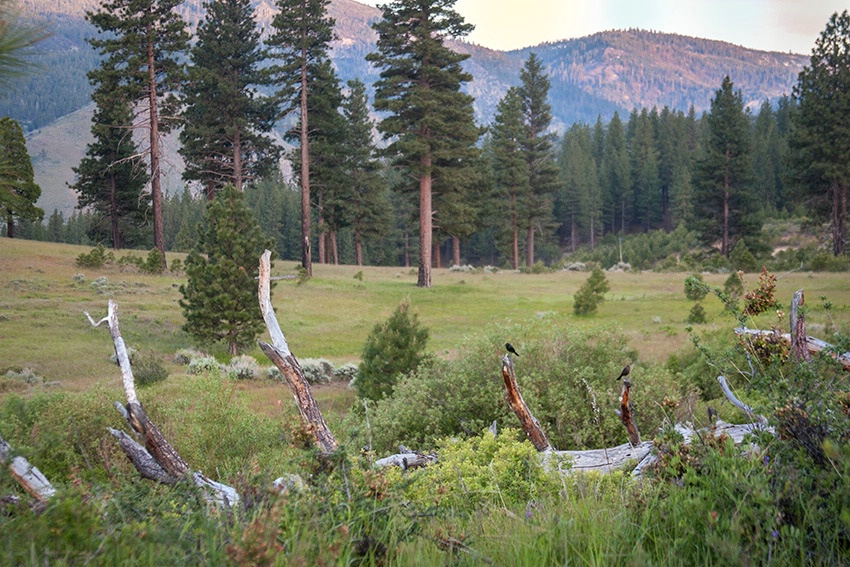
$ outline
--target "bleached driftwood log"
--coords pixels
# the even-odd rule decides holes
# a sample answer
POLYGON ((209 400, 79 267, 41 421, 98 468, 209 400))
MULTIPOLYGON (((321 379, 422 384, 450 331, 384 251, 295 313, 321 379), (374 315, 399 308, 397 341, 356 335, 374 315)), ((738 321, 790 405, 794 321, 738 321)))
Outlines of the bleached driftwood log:
POLYGON ((767 424, 767 418, 761 415, 755 414, 753 409, 738 399, 732 391, 725 376, 719 375, 717 378, 725 397, 736 407, 748 415, 751 420, 763 424, 767 424))
POLYGON ((506 396, 508 404, 517 416, 526 435, 538 451, 548 451, 552 449, 547 437, 539 422, 533 415, 524 401, 519 391, 512 358, 509 354, 505 354, 502 360, 502 374, 506 390, 506 396))
POLYGON ((168 484, 172 484, 190 477, 195 484, 203 489, 203 493, 208 500, 223 508, 234 506, 239 503, 239 497, 234 488, 216 482, 206 477, 200 472, 192 472, 188 464, 171 445, 147 415, 136 395, 133 372, 125 344, 120 332, 116 303, 110 299, 108 303, 108 315, 96 323, 86 311, 85 315, 94 328, 103 323, 107 323, 113 342, 122 377, 122 381, 127 401, 126 406, 116 402, 116 405, 132 429, 145 444, 141 445, 121 430, 108 429, 118 441, 122 449, 143 477, 168 484))
POLYGON ((388 466, 398 466, 404 470, 423 467, 438 462, 437 454, 425 454, 414 451, 402 445, 399 448, 399 453, 380 459, 375 462, 375 468, 382 468, 388 466))
POLYGON ((258 296, 262 314, 271 338, 271 344, 258 340, 261 349, 272 361, 285 379, 292 393, 301 416, 308 428, 319 450, 324 454, 334 453, 338 445, 332 433, 328 427, 312 394, 308 383, 300 364, 290 350, 272 307, 270 296, 270 251, 266 250, 260 259, 258 296))
POLYGON ((0 436, 0 464, 8 464, 9 470, 11 475, 26 491, 40 502, 43 503, 55 495, 56 490, 45 476, 39 469, 29 463, 24 457, 20 456, 11 457, 12 452, 11 446, 0 436))

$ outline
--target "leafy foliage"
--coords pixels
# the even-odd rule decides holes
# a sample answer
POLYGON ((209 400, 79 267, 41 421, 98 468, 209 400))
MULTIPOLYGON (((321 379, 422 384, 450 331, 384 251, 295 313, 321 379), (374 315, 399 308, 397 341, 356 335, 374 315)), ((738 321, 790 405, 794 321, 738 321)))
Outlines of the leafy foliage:
MULTIPOLYGON (((21 127, 17 122, 8 117, 2 117, 0 121, 0 210, 5 218, 7 236, 13 237, 15 219, 41 221, 44 216, 44 211, 35 205, 41 193, 41 189, 34 181, 34 172, 21 127)), ((0 65, 6 63, 0 58, 0 65)), ((7 39, 3 36, 0 40, 7 39)))
POLYGON ((573 309, 575 314, 580 316, 592 314, 597 310, 598 306, 604 299, 604 295, 609 289, 609 285, 603 271, 598 266, 593 269, 591 274, 575 295, 573 309))
POLYGON ((257 222, 245 204, 243 195, 231 186, 226 186, 207 207, 205 223, 195 248, 186 259, 185 266, 188 282, 179 288, 183 298, 179 301, 186 320, 184 329, 202 342, 226 341, 231 354, 237 354, 238 350, 252 343, 263 328, 262 318, 256 296, 256 284, 254 280, 259 270, 259 259, 264 249, 272 245, 261 236, 257 222))
POLYGON ((365 399, 376 400, 389 396, 400 376, 416 370, 424 359, 424 352, 428 338, 428 329, 421 325, 417 315, 410 312, 410 303, 402 302, 393 312, 388 320, 375 326, 366 341, 355 386, 360 397, 365 399))

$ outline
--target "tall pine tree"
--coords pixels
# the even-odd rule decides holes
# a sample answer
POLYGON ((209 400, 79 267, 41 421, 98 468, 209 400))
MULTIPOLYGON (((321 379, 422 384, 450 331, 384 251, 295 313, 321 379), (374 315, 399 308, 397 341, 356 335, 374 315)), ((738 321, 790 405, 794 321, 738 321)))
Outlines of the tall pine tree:
POLYGON ((14 238, 16 219, 32 221, 42 221, 45 212, 35 205, 41 193, 40 187, 34 183, 34 173, 22 129, 17 122, 8 117, 2 117, 0 121, 0 211, 5 215, 6 229, 6 237, 14 238))
POLYGON ((734 243, 742 237, 756 234, 761 227, 755 216, 754 205, 750 189, 751 176, 749 118, 745 112, 741 91, 735 91, 730 77, 726 76, 711 103, 711 112, 705 117, 706 129, 701 152, 696 167, 695 181, 698 191, 696 202, 696 225, 706 243, 720 240, 722 256, 728 257, 734 243))
POLYGON ((96 242, 108 241, 114 249, 150 241, 141 234, 141 229, 146 223, 150 196, 146 189, 148 177, 137 158, 139 151, 132 135, 134 114, 132 101, 128 100, 125 91, 119 87, 121 79, 119 71, 111 67, 105 60, 101 67, 89 72, 89 78, 94 87, 92 98, 96 105, 91 131, 95 141, 87 146, 86 154, 74 171, 77 181, 70 187, 78 193, 78 208, 90 208, 94 214, 94 222, 90 228, 89 238, 96 242))
POLYGON ((276 5, 279 11, 273 19, 272 26, 274 30, 267 43, 278 62, 273 68, 274 83, 280 87, 277 94, 281 106, 280 113, 284 116, 297 109, 299 118, 300 159, 299 164, 301 192, 302 264, 308 275, 312 276, 311 231, 310 147, 309 141, 310 123, 309 109, 310 80, 315 74, 319 66, 328 59, 329 44, 334 38, 333 28, 336 22, 327 16, 327 6, 330 0, 277 0, 276 5))
POLYGON ((183 179, 199 181, 210 200, 223 185, 231 184, 238 190, 243 190, 244 185, 260 178, 276 168, 280 150, 268 136, 277 118, 274 98, 258 95, 257 88, 270 84, 270 76, 259 67, 265 56, 260 44, 250 0, 216 0, 203 3, 207 13, 197 30, 197 42, 191 50, 191 60, 185 92, 184 126, 180 135, 181 147, 180 152, 186 163, 183 179))
POLYGON ((272 245, 262 235, 257 221, 245 203, 243 194, 229 184, 218 192, 213 201, 208 204, 202 229, 195 247, 186 259, 185 266, 188 281, 178 289, 183 297, 179 302, 186 320, 183 329, 204 343, 225 342, 231 356, 251 345, 264 327, 262 316, 257 299, 257 286, 255 280, 259 272, 259 259, 264 250, 272 245))
POLYGON ((462 84, 471 80, 472 76, 462 70, 461 63, 470 56, 453 52, 444 43, 446 39, 464 36, 472 29, 454 9, 455 0, 398 0, 382 6, 383 18, 372 27, 378 32, 377 51, 366 57, 381 70, 380 78, 376 83, 375 108, 388 114, 379 125, 379 129, 389 142, 387 153, 419 180, 419 228, 420 238, 418 287, 431 287, 431 260, 433 229, 433 202, 432 185, 435 169, 444 160, 461 160, 464 154, 473 151, 479 132, 474 122, 471 96, 460 91, 462 84))
POLYGON ((497 227, 505 227, 504 216, 507 216, 512 263, 513 270, 519 269, 519 238, 520 212, 526 208, 525 202, 529 199, 529 180, 528 165, 523 154, 521 144, 525 131, 523 122, 522 103, 519 91, 516 87, 511 87, 497 105, 496 113, 492 127, 492 143, 493 171, 497 194, 507 205, 507 214, 498 219, 493 219, 497 227))
POLYGON ((162 211, 161 160, 163 151, 159 144, 161 135, 168 132, 177 120, 177 99, 175 95, 180 89, 185 75, 180 59, 186 49, 189 36, 185 24, 175 10, 182 0, 110 0, 102 4, 98 12, 87 12, 86 17, 101 33, 101 37, 89 41, 103 55, 103 67, 121 70, 121 88, 125 90, 127 100, 144 103, 146 114, 143 126, 147 129, 149 144, 146 150, 150 168, 151 199, 155 247, 160 250, 165 268, 165 254, 162 211))
POLYGON ((349 92, 344 101, 343 114, 347 122, 347 134, 343 153, 345 160, 344 171, 351 190, 346 206, 350 216, 350 221, 353 232, 356 265, 362 265, 364 260, 363 246, 366 239, 382 237, 389 232, 390 218, 390 203, 380 176, 380 164, 374 155, 375 149, 372 140, 372 132, 373 124, 369 116, 368 102, 365 85, 359 80, 348 81, 349 92))
POLYGON ((792 146, 797 153, 796 165, 807 196, 822 204, 821 211, 826 211, 831 225, 834 256, 847 253, 848 197, 850 193, 850 161, 847 156, 850 145, 850 13, 846 10, 840 14, 836 13, 831 16, 824 30, 816 41, 809 64, 800 74, 794 92, 799 108, 793 115, 792 146))
POLYGON ((527 166, 529 178, 528 184, 529 190, 523 213, 523 220, 527 230, 526 247, 526 262, 528 267, 533 266, 535 254, 534 247, 536 231, 541 231, 550 224, 551 220, 554 194, 558 187, 558 170, 553 154, 554 133, 549 132, 552 119, 551 106, 548 101, 550 82, 544 70, 542 61, 532 52, 520 72, 521 84, 519 88, 519 94, 522 104, 524 135, 520 143, 527 166))

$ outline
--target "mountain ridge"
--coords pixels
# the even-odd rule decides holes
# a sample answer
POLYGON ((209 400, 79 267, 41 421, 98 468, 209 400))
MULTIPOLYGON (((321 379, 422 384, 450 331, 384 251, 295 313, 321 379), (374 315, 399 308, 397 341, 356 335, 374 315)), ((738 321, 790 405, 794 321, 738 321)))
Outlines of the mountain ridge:
MULTIPOLYGON (((623 119, 635 108, 667 107, 687 112, 692 105, 698 113, 708 109, 711 98, 727 73, 750 107, 790 93, 800 71, 808 62, 807 56, 755 50, 721 41, 637 29, 601 31, 584 37, 546 43, 509 51, 499 51, 462 40, 449 41, 451 49, 471 55, 463 64, 475 79, 464 88, 475 98, 475 119, 484 126, 491 122, 498 102, 509 87, 519 84, 519 71, 531 51, 537 54, 549 75, 554 130, 561 132, 576 122, 594 123, 599 116, 606 122, 618 111, 623 119)), ((22 123, 32 144, 39 143, 40 171, 36 176, 45 193, 65 194, 74 176, 68 167, 69 146, 76 147, 75 155, 83 153, 89 128, 84 119, 90 91, 84 72, 97 65, 97 56, 84 40, 95 31, 84 19, 84 12, 101 6, 99 0, 27 0, 26 13, 53 23, 57 32, 45 46, 42 64, 46 71, 13 90, 7 100, 0 101, 0 115, 8 114, 22 123), (68 133, 66 122, 53 127, 51 121, 74 113, 74 123, 85 132, 67 139, 60 132, 68 133), (49 171, 51 167, 62 167, 62 172, 49 171)), ((369 26, 382 15, 379 9, 351 0, 331 0, 328 14, 336 20, 337 39, 332 44, 332 58, 342 81, 359 77, 370 89, 379 74, 365 60, 365 54, 375 50, 376 33, 369 26)), ((272 0, 252 0, 261 28, 268 31, 274 12, 272 0)), ((188 0, 181 5, 182 14, 192 26, 203 16, 202 0, 188 0)), ((57 208, 67 213, 69 204, 57 208)))

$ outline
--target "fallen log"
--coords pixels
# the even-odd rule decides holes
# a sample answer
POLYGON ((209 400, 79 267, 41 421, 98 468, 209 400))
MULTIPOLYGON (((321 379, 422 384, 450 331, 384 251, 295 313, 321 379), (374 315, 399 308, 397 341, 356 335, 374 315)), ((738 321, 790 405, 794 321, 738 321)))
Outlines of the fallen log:
POLYGON ((32 496, 41 503, 45 503, 56 494, 56 490, 45 476, 39 469, 29 463, 24 457, 20 456, 11 457, 12 452, 11 446, 0 436, 0 464, 8 464, 9 470, 12 477, 32 496))
POLYGON ((205 498, 220 507, 227 508, 237 505, 240 499, 235 489, 229 486, 212 481, 200 472, 192 472, 188 464, 178 453, 147 415, 137 397, 132 369, 124 340, 120 332, 116 303, 109 299, 107 316, 97 322, 86 312, 84 313, 94 328, 105 322, 109 328, 122 376, 122 382, 127 400, 126 406, 116 402, 116 405, 131 428, 145 444, 141 445, 124 432, 112 429, 108 429, 117 439, 122 449, 142 477, 167 484, 172 484, 189 478, 201 489, 205 498))

